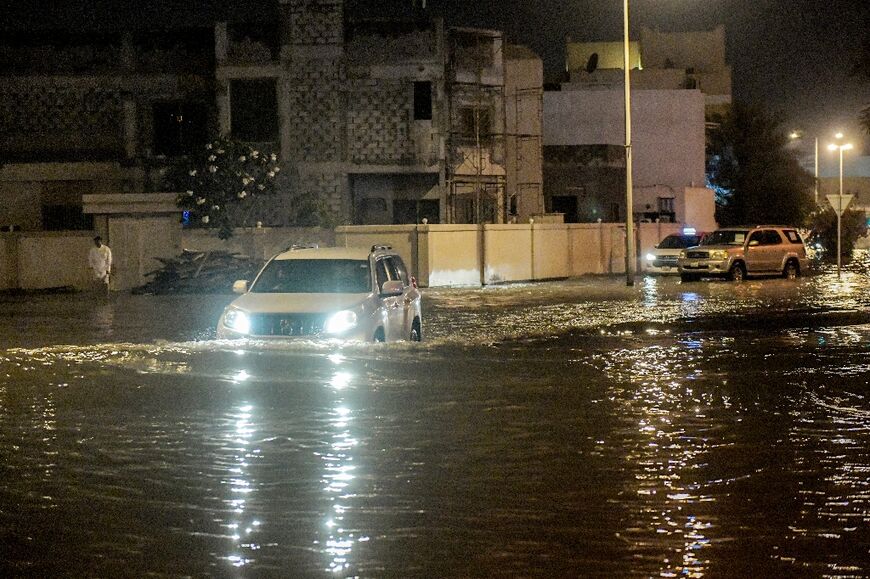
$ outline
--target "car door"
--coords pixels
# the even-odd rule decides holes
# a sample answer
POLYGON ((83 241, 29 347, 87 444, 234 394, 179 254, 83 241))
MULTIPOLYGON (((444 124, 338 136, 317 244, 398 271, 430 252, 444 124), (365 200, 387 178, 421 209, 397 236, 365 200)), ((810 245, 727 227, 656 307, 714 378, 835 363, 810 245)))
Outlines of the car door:
MULTIPOLYGON (((394 296, 386 296, 380 295, 379 297, 382 310, 384 314, 384 331, 386 340, 394 340, 402 338, 402 295, 394 296)), ((389 256, 377 258, 376 267, 379 294, 382 290, 383 284, 387 281, 401 280, 396 268, 389 256)))
POLYGON ((782 269, 783 241, 778 231, 773 229, 764 231, 764 241, 763 245, 764 249, 764 257, 765 271, 770 272, 778 272, 782 269))
POLYGON ((404 338, 408 338, 410 335, 412 324, 418 310, 418 302, 420 295, 415 284, 411 283, 411 279, 404 263, 399 255, 392 256, 392 261, 400 278, 402 279, 404 287, 404 293, 402 299, 402 329, 404 338))
POLYGON ((408 319, 409 303, 406 299, 408 294, 409 282, 406 270, 400 257, 396 256, 389 256, 384 259, 387 272, 391 281, 401 281, 404 289, 403 294, 389 299, 388 310, 388 316, 390 328, 391 339, 407 339, 410 332, 410 320, 408 319))
POLYGON ((763 230, 756 230, 751 233, 746 243, 744 258, 747 272, 756 273, 764 271, 765 265, 765 258, 764 256, 765 248, 764 244, 765 238, 763 230))

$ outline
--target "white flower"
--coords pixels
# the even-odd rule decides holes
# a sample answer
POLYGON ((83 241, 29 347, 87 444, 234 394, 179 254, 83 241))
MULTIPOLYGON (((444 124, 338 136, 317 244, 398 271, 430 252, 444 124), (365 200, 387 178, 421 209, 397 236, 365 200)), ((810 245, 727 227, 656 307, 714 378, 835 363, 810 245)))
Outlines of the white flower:
POLYGON ((274 153, 273 152, 270 156, 271 161, 275 162, 277 159, 277 155, 274 153))
POLYGON ((241 191, 237 194, 237 198, 242 199, 247 196, 247 192, 245 191, 241 191))
POLYGON ((196 176, 197 172, 195 169, 194 170, 190 170, 189 173, 190 176, 196 176))
POLYGON ((278 173, 280 171, 280 167, 275 167, 273 170, 274 173, 278 173))
POLYGON ((251 153, 252 158, 258 158, 259 154, 259 152, 255 150, 254 149, 251 153))
POLYGON ((265 188, 266 187, 262 184, 258 184, 257 186, 259 190, 264 190, 265 188))
POLYGON ((212 149, 212 145, 213 144, 209 143, 204 147, 208 150, 210 150, 212 149))
POLYGON ((273 171, 271 171, 266 175, 270 178, 274 178, 275 174, 275 172, 273 171))
POLYGON ((211 210, 218 211, 220 210, 220 206, 218 205, 213 205, 211 210))
POLYGON ((211 173, 215 173, 217 170, 217 166, 213 165, 209 165, 208 169, 211 173))
POLYGON ((217 149, 217 154, 223 154, 225 151, 222 149, 217 149))
POLYGON ((204 204, 206 200, 204 198, 200 197, 196 199, 196 204, 198 205, 202 205, 204 204))
POLYGON ((246 156, 243 155, 239 157, 239 161, 241 162, 245 162, 247 160, 246 156))
POLYGON ((209 223, 209 217, 210 216, 206 215, 202 217, 202 222, 205 224, 209 223))
POLYGON ((194 194, 195 193, 191 190, 187 190, 186 193, 187 196, 193 196, 194 194))
POLYGON ((210 155, 208 158, 208 160, 212 162, 216 160, 216 156, 214 155, 210 155))
POLYGON ((253 181, 253 179, 249 177, 243 177, 242 181, 244 185, 248 185, 249 183, 253 181))

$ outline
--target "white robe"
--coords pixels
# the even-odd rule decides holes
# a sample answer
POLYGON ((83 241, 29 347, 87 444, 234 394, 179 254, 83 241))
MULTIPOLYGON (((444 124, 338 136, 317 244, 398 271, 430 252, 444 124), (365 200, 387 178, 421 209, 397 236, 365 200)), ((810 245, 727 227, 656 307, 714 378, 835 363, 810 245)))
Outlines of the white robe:
POLYGON ((104 244, 99 247, 91 247, 88 257, 88 262, 94 273, 95 280, 101 280, 108 283, 108 275, 111 271, 112 261, 112 254, 110 248, 104 244))

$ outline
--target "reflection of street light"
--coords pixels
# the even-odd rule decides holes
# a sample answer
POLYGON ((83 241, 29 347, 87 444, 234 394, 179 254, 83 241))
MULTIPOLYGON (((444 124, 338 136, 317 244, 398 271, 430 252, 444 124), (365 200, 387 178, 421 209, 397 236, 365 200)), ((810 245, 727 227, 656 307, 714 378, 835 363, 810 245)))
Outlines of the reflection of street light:
POLYGON ((626 174, 626 270, 626 286, 634 286, 633 268, 634 264, 633 200, 632 195, 632 155, 631 132, 630 76, 629 47, 629 0, 624 0, 623 22, 624 26, 624 94, 625 116, 625 152, 626 174))
MULTIPOLYGON (((851 143, 846 143, 841 145, 834 144, 830 144, 828 148, 832 151, 839 151, 839 192, 840 200, 837 208, 837 271, 838 277, 840 277, 841 263, 841 220, 842 206, 843 184, 843 151, 850 150, 854 147, 851 143)), ((841 133, 837 133, 836 138, 841 139, 844 135, 841 133)))
MULTIPOLYGON (((819 172, 818 137, 814 137, 814 198, 817 206, 819 202, 818 196, 819 192, 819 172)), ((791 131, 793 132, 788 136, 793 140, 799 139, 803 137, 802 131, 791 131)), ((836 138, 842 138, 842 134, 840 132, 840 137, 836 138)))

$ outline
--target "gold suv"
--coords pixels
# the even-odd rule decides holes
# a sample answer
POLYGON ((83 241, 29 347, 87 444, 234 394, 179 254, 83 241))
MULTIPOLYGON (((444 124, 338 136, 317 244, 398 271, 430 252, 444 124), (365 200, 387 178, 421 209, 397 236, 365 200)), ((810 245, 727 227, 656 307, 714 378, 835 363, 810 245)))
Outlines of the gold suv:
POLYGON ((764 225, 745 227, 732 227, 720 229, 705 237, 699 246, 688 248, 680 253, 678 267, 682 281, 692 281, 705 277, 722 277, 739 281, 751 275, 778 275, 790 279, 798 277, 808 264, 804 243, 796 229, 790 227, 764 225))

